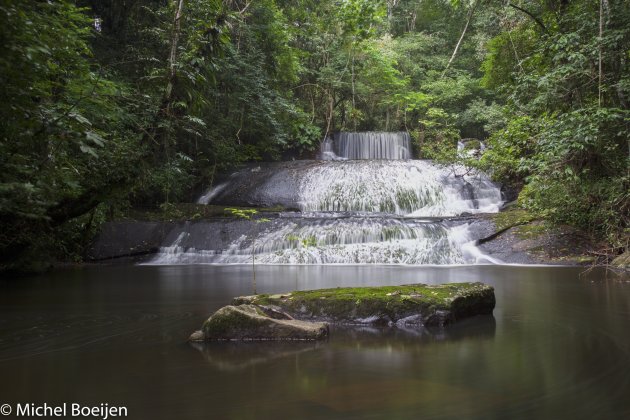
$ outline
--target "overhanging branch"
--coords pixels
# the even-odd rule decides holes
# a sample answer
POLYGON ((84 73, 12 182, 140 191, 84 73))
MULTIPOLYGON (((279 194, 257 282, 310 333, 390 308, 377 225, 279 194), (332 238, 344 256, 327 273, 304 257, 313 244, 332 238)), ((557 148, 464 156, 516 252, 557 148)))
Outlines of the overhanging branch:
POLYGON ((540 26, 546 34, 550 34, 548 30, 542 21, 537 17, 527 10, 520 7, 512 3, 508 3, 509 5, 510 6, 526 14, 540 26))

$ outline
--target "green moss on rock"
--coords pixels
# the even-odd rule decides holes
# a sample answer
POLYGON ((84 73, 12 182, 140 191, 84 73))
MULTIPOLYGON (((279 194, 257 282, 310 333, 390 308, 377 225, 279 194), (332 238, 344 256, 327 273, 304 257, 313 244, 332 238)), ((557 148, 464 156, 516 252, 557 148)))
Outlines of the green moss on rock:
POLYGON ((497 231, 498 231, 512 227, 526 224, 532 222, 535 218, 532 214, 521 208, 515 207, 508 210, 497 213, 491 216, 496 226, 497 231))
POLYGON ((202 335, 196 332, 191 337, 191 341, 210 340, 316 340, 326 337, 328 333, 328 327, 326 323, 318 322, 308 322, 290 319, 275 319, 271 317, 261 308, 255 305, 245 304, 237 306, 225 306, 213 314, 202 326, 202 335))
POLYGON ((347 288, 340 288, 293 292, 279 295, 259 295, 234 298, 233 305, 248 304, 265 305, 279 308, 297 319, 310 320, 324 320, 338 323, 403 324, 444 325, 468 316, 491 313, 495 305, 494 288, 480 283, 452 283, 443 285, 431 286, 422 284, 395 286, 347 288))
POLYGON ((547 222, 543 221, 534 221, 534 222, 518 226, 517 226, 515 231, 516 235, 519 239, 536 239, 544 235, 548 235, 553 229, 547 222))

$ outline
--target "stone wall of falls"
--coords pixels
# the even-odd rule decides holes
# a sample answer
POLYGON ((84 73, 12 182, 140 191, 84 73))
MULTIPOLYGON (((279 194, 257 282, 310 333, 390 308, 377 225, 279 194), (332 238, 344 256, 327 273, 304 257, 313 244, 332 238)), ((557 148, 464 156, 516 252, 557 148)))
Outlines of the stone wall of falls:
POLYGON ((328 139, 322 144, 320 157, 325 160, 334 160, 347 159, 352 160, 383 159, 390 160, 411 159, 411 144, 410 135, 406 132, 341 132, 335 134, 332 140, 328 139))

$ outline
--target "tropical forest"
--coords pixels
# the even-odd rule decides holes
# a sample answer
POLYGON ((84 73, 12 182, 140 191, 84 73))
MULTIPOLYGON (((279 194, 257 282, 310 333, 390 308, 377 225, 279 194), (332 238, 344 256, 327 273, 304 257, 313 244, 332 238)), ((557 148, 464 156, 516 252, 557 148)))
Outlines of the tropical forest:
POLYGON ((0 0, 0 368, 6 381, 0 388, 2 416, 259 419, 272 418, 503 419, 628 418, 630 282, 630 0, 0 0))

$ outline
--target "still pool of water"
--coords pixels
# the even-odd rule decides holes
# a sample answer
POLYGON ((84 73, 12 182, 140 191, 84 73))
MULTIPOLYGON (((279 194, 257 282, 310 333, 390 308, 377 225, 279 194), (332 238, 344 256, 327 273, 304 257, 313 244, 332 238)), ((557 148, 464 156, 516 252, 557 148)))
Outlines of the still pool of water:
POLYGON ((304 419, 309 418, 472 419, 630 419, 630 284, 594 271, 584 276, 576 268, 487 266, 445 267, 362 266, 257 266, 257 290, 262 293, 341 286, 381 285, 481 281, 494 285, 498 304, 492 317, 472 318, 442 331, 362 330, 333 329, 329 341, 317 343, 264 343, 189 345, 185 339, 208 315, 237 295, 252 293, 251 266, 103 266, 61 270, 39 277, 0 283, 0 403, 79 403, 83 405, 107 404, 127 407, 130 419, 304 419))

